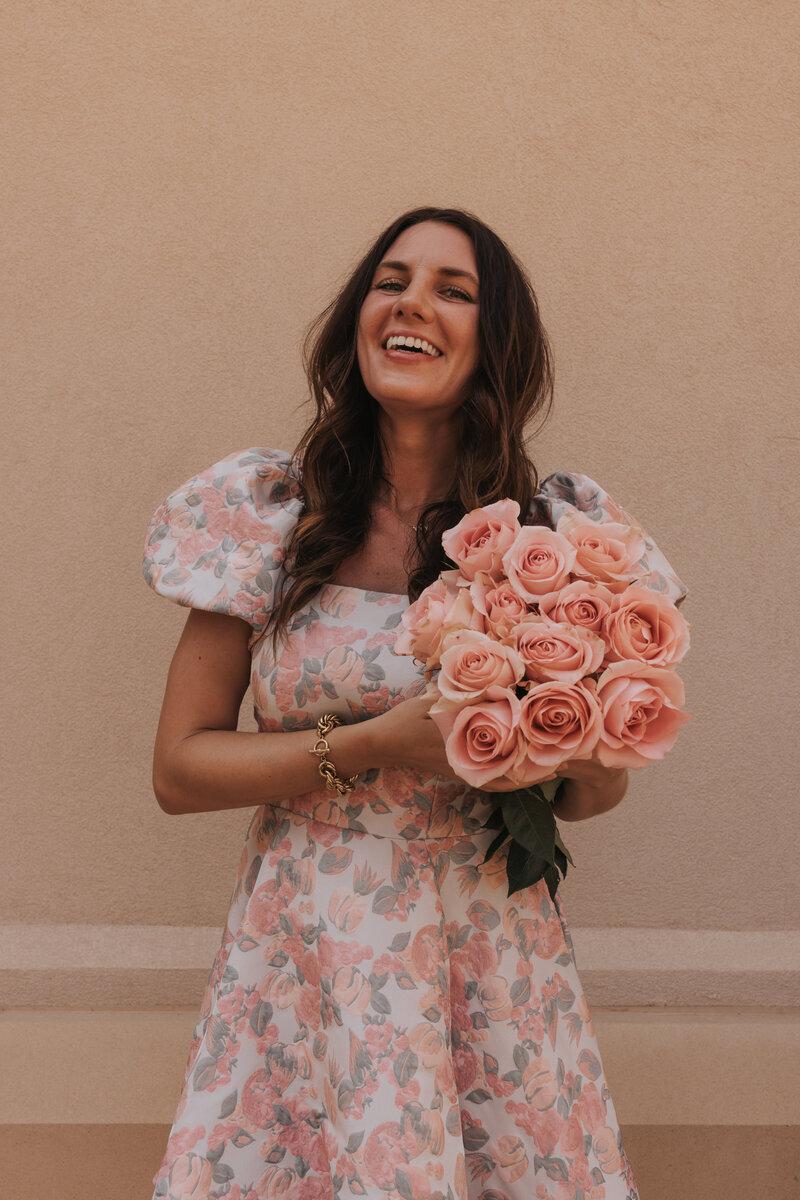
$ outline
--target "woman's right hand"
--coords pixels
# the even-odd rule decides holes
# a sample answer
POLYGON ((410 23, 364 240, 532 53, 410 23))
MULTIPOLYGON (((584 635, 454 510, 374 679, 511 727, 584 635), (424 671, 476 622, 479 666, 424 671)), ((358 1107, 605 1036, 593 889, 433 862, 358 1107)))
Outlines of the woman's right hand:
MULTIPOLYGON (((400 765, 454 779, 459 778, 447 758, 444 740, 429 711, 439 697, 438 690, 432 689, 420 696, 402 702, 380 716, 365 723, 378 736, 373 745, 381 759, 374 764, 381 767, 400 765)), ((481 790, 498 793, 518 790, 521 785, 517 782, 498 780, 481 784, 481 790)))
POLYGON ((438 697, 438 692, 432 690, 399 703, 384 713, 364 723, 372 738, 372 758, 376 767, 401 766, 450 778, 457 778, 446 756, 444 740, 436 724, 429 714, 429 710, 438 697))

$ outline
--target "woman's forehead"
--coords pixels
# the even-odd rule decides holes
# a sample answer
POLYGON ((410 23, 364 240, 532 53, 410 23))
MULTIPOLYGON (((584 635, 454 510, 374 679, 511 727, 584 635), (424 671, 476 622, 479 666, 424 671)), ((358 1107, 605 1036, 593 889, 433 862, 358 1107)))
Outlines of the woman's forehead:
POLYGON ((386 251, 382 262, 401 263, 409 266, 422 265, 446 272, 450 270, 468 271, 477 279, 477 266, 472 241, 464 231, 454 226, 442 222, 426 221, 409 227, 400 234, 386 251))

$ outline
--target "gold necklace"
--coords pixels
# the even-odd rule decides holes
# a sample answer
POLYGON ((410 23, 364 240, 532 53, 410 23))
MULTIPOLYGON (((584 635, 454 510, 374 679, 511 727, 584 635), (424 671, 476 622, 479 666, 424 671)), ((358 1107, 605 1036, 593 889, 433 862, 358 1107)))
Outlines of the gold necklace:
POLYGON ((390 512, 392 516, 409 529, 415 533, 418 531, 420 522, 415 523, 413 524, 407 521, 394 509, 382 500, 381 503, 386 510, 390 512))

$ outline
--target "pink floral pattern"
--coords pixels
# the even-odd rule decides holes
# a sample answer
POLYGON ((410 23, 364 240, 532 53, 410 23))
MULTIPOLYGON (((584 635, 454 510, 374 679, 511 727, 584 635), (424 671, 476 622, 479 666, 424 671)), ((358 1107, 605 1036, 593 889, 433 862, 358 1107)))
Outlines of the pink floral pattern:
MULTIPOLYGON (((561 899, 551 900, 544 882, 508 899, 502 855, 482 864, 494 832, 481 828, 491 805, 485 794, 465 784, 398 768, 368 772, 344 799, 320 789, 256 809, 246 839, 222 941, 207 985, 169 1145, 155 1183, 155 1197, 242 1200, 334 1200, 354 1196, 398 1200, 638 1200, 574 957, 561 899)), ((143 568, 151 587, 179 603, 236 615, 251 624, 252 687, 260 730, 312 729, 323 711, 350 721, 366 720, 425 688, 421 665, 392 651, 407 598, 330 584, 296 616, 277 663, 264 631, 283 580, 284 547, 302 506, 298 476, 283 452, 253 449, 223 459, 170 496, 152 517, 143 568)), ((545 481, 539 497, 551 523, 573 508, 599 521, 632 521, 590 479, 560 474, 545 481)), ((648 538, 649 585, 676 597, 685 590, 648 538)))

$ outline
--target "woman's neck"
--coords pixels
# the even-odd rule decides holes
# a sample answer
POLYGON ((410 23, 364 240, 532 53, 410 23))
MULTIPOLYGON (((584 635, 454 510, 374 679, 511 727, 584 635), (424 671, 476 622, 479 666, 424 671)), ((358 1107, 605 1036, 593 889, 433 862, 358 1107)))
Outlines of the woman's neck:
POLYGON ((453 481, 457 444, 457 432, 451 423, 420 421, 397 423, 382 422, 381 435, 384 453, 384 473, 388 486, 388 494, 381 498, 400 514, 421 509, 447 495, 453 481))

